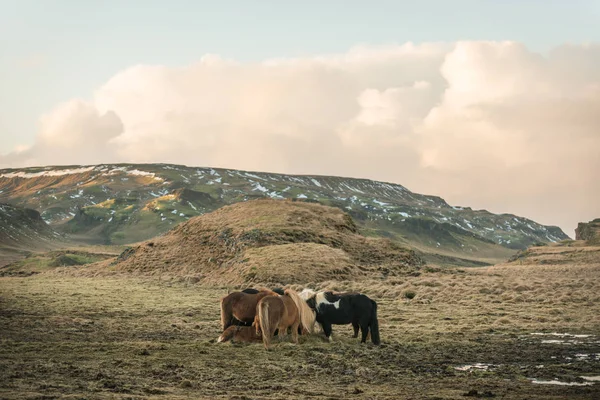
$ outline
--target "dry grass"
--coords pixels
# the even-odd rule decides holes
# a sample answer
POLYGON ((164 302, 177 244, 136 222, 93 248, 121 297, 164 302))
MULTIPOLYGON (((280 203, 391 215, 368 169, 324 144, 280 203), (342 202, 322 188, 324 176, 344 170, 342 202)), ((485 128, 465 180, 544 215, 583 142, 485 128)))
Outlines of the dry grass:
POLYGON ((356 268, 347 253, 340 249, 335 249, 326 245, 311 243, 294 243, 246 249, 241 256, 233 261, 223 272, 224 278, 220 277, 219 281, 223 281, 223 279, 232 278, 231 283, 239 282, 240 278, 249 283, 256 282, 277 284, 283 282, 307 282, 314 279, 323 280, 336 276, 342 276, 349 279, 358 276, 361 271, 356 268))
POLYGON ((258 280, 281 284, 304 283, 316 279, 352 279, 366 271, 376 272, 385 275, 401 274, 420 266, 421 260, 414 252, 385 239, 367 238, 357 233, 357 229, 351 218, 339 209, 320 205, 300 202, 267 200, 258 200, 253 202, 238 203, 192 219, 180 225, 165 235, 140 244, 124 254, 115 262, 104 262, 80 272, 85 275, 124 272, 154 276, 183 276, 208 283, 250 283, 258 280))
POLYGON ((86 278, 61 275, 61 269, 27 278, 0 278, 0 398, 70 397, 75 398, 256 398, 368 398, 461 399, 468 391, 489 392, 503 399, 592 399, 599 391, 597 386, 542 386, 530 384, 529 378, 582 382, 580 376, 600 375, 600 361, 578 359, 575 355, 600 353, 599 336, 565 345, 544 343, 531 332, 551 332, 598 335, 600 331, 600 298, 599 266, 558 266, 499 266, 478 270, 424 271, 417 276, 394 277, 382 280, 317 282, 311 286, 360 290, 378 301, 382 346, 360 345, 352 336, 350 326, 334 326, 334 344, 327 343, 318 335, 302 338, 299 346, 287 342, 276 344, 271 352, 265 352, 261 345, 216 344, 219 328, 219 298, 232 288, 126 276, 86 278), (453 367, 480 362, 495 365, 491 371, 461 372, 453 367), (404 294, 412 289, 417 294, 411 301, 404 294))
POLYGON ((29 277, 0 278, 0 398, 217 398, 240 399, 310 398, 319 399, 362 398, 461 399, 467 396, 513 399, 599 399, 600 385, 582 386, 532 385, 531 378, 583 384, 582 376, 600 376, 600 262, 597 249, 580 245, 531 248, 512 263, 479 269, 416 268, 407 262, 412 254, 385 241, 367 239, 357 234, 351 220, 338 210, 330 214, 326 207, 300 203, 263 201, 246 206, 239 204, 188 222, 164 237, 143 243, 118 263, 102 262, 90 268, 59 268, 29 277), (250 282, 257 286, 286 283, 294 289, 307 288, 362 292, 377 300, 382 346, 360 345, 352 336, 350 326, 335 326, 333 344, 318 335, 302 337, 299 346, 283 341, 267 353, 261 345, 215 344, 219 331, 219 299, 231 290, 244 287, 250 282), (540 332, 590 335, 556 342, 534 334, 540 332), (476 363, 490 364, 488 371, 458 371, 456 367, 476 363))

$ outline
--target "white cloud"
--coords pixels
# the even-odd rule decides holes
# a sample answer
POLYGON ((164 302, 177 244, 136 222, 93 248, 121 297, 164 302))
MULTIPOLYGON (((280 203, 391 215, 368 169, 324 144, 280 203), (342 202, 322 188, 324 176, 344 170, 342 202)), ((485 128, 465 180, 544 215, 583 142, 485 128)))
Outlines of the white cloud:
POLYGON ((529 51, 524 45, 512 42, 462 42, 376 47, 357 47, 343 54, 290 59, 274 59, 249 65, 207 54, 198 63, 182 68, 139 65, 120 72, 96 91, 91 101, 72 100, 42 118, 41 133, 30 149, 0 157, 2 165, 94 163, 98 162, 168 162, 294 173, 330 174, 396 181, 416 191, 441 195, 453 203, 522 214, 545 223, 560 224, 570 235, 577 221, 600 216, 598 174, 600 164, 600 45, 560 46, 546 56, 529 51))

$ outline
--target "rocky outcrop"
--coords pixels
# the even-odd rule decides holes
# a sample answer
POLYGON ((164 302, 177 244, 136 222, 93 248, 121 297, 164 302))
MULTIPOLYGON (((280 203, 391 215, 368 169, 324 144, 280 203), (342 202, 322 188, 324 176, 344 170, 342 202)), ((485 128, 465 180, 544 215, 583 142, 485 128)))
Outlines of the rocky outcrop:
POLYGON ((578 226, 575 231, 576 235, 576 240, 584 240, 591 244, 600 244, 600 218, 598 218, 586 223, 580 222, 578 226))

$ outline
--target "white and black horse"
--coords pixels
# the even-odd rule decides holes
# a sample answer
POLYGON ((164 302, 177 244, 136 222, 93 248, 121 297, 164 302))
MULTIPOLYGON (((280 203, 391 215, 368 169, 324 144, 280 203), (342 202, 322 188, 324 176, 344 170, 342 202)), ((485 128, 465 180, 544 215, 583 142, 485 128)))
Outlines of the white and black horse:
POLYGON ((305 290, 301 294, 309 306, 316 311, 316 322, 322 325, 323 330, 327 338, 331 339, 332 325, 352 324, 354 331, 354 338, 358 337, 359 327, 362 335, 361 342, 365 343, 368 335, 370 332, 372 343, 376 345, 380 344, 379 330, 377 316, 377 303, 365 295, 357 293, 334 293, 330 291, 322 292, 314 292, 310 290, 305 290))

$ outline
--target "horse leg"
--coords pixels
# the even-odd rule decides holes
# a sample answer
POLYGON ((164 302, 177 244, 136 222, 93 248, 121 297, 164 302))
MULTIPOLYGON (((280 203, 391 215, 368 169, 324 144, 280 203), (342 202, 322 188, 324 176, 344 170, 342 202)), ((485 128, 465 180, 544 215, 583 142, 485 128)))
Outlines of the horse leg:
POLYGON ((298 335, 299 327, 301 326, 300 321, 295 321, 293 325, 292 326, 292 339, 295 344, 299 343, 298 342, 298 335))
POLYGON ((282 342, 284 338, 288 335, 288 327, 282 322, 281 322, 278 328, 279 333, 278 338, 279 336, 279 342, 282 342))
POLYGON ((353 338, 357 338, 358 336, 359 327, 359 323, 355 321, 353 321, 352 324, 354 332, 353 337, 353 338))
POLYGON ((368 321, 361 321, 360 326, 362 336, 361 341, 361 343, 365 343, 369 332, 369 326, 368 321))
POLYGON ((332 333, 332 325, 329 323, 325 323, 325 321, 322 325, 326 337, 331 343, 332 339, 331 335, 332 333))
POLYGON ((225 331, 228 327, 232 325, 233 319, 233 308, 230 300, 225 298, 221 300, 221 316, 222 330, 225 331))

